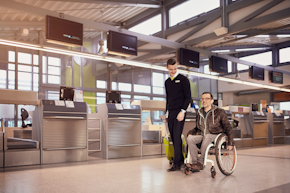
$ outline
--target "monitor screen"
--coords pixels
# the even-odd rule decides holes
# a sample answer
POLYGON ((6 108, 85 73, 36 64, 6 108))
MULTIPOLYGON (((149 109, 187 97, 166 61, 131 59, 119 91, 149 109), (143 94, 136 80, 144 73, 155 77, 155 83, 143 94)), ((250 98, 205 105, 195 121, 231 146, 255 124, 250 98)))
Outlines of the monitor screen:
POLYGON ((63 100, 72 101, 74 100, 74 91, 75 89, 71 87, 61 86, 60 89, 60 96, 59 100, 63 100))
POLYGON ((106 103, 121 103, 121 92, 119 91, 106 91, 106 103))
POLYGON ((82 46, 83 44, 83 24, 72 21, 66 20, 64 19, 51 16, 46 16, 46 27, 45 31, 46 39, 49 40, 63 42, 76 45, 82 46))
POLYGON ((270 82, 276 83, 283 84, 283 73, 279 72, 271 71, 269 71, 269 76, 270 82))
POLYGON ((177 52, 177 59, 179 63, 179 64, 184 65, 188 67, 200 68, 199 67, 199 52, 197 52, 187 49, 183 48, 179 48, 177 52))
POLYGON ((258 111, 258 104, 256 103, 252 103, 252 111, 258 111))
POLYGON ((113 31, 108 31, 107 38, 107 43, 108 53, 111 54, 125 56, 129 57, 127 56, 133 55, 137 56, 137 37, 113 31))
POLYGON ((249 69, 249 74, 250 78, 258 80, 264 80, 264 70, 265 69, 254 66, 251 66, 249 69))
POLYGON ((226 59, 215 56, 211 56, 209 63, 209 68, 211 72, 224 73, 228 73, 228 60, 226 59))

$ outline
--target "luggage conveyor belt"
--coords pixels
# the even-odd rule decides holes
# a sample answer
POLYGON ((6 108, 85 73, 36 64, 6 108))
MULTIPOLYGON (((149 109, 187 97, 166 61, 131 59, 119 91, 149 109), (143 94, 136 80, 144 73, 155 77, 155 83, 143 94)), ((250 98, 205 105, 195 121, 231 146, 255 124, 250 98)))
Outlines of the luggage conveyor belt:
POLYGON ((2 154, 1 160, 0 163, 0 167, 22 166, 27 165, 35 165, 40 164, 40 157, 39 142, 34 140, 27 139, 15 138, 7 137, 7 133, 3 132, 0 138, 0 143, 3 144, 3 148, 1 148, 2 152, 1 150, 0 156, 2 154), (1 162, 3 162, 2 166, 1 162))
POLYGON ((13 150, 17 149, 18 150, 35 149, 39 149, 39 142, 37 141, 26 139, 19 138, 15 138, 7 137, 7 150, 13 150))

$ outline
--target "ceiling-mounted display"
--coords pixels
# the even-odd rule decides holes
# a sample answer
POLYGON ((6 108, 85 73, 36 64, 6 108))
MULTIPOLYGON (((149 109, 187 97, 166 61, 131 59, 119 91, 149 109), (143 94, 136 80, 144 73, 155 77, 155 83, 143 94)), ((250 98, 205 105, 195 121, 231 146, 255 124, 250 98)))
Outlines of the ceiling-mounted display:
POLYGON ((118 55, 128 57, 132 55, 138 56, 137 55, 137 37, 113 31, 108 31, 107 36, 107 42, 108 54, 118 55))
POLYGON ((269 76, 270 82, 274 83, 283 84, 283 73, 279 72, 271 71, 269 71, 269 76))
POLYGON ((251 66, 249 69, 249 77, 253 79, 260 80, 264 80, 264 70, 265 69, 254 66, 251 66))
POLYGON ((209 64, 209 68, 211 72, 224 73, 228 73, 228 60, 220 57, 215 56, 211 56, 210 59, 209 64))
POLYGON ((66 45, 71 46, 82 46, 83 44, 83 24, 59 18, 47 15, 46 18, 46 26, 45 35, 48 42, 66 45))
POLYGON ((199 67, 199 52, 195 52, 195 51, 183 48, 179 48, 177 52, 177 59, 179 63, 179 64, 184 65, 188 67, 200 68, 199 67))

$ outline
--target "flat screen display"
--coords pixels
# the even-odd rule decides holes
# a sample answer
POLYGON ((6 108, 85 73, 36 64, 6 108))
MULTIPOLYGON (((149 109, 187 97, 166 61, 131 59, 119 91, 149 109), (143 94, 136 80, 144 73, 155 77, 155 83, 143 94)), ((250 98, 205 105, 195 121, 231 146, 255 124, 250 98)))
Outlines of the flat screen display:
POLYGON ((252 103, 252 111, 258 111, 258 104, 256 103, 252 103))
POLYGON ((276 83, 283 84, 283 73, 279 72, 271 71, 269 71, 269 77, 271 82, 276 83))
POLYGON ((184 65, 188 67, 200 68, 199 67, 199 52, 197 52, 187 49, 183 48, 179 48, 177 53, 177 57, 179 64, 184 65))
POLYGON ((264 70, 265 69, 254 66, 251 66, 249 69, 249 74, 250 78, 258 80, 264 80, 264 70))
POLYGON ((134 55, 136 56, 137 54, 137 37, 113 31, 108 31, 107 38, 107 43, 108 53, 110 54, 127 56, 134 55))
POLYGON ((60 96, 59 100, 73 101, 74 99, 74 94, 75 88, 62 86, 60 88, 60 96))
POLYGON ((46 39, 56 41, 83 46, 83 24, 67 20, 60 18, 50 16, 46 16, 46 28, 45 30, 46 34, 46 39))
POLYGON ((211 72, 224 73, 228 73, 228 60, 226 59, 215 56, 211 56, 209 66, 209 68, 211 72))
POLYGON ((106 91, 106 103, 121 103, 121 92, 119 91, 106 91))

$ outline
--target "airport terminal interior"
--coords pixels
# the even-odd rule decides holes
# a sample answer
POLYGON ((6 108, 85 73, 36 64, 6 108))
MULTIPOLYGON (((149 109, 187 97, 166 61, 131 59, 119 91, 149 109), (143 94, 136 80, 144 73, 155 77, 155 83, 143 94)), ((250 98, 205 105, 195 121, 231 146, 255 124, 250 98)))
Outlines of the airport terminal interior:
MULTIPOLYGON (((247 192, 269 193, 290 192, 290 0, 108 0, 104 1, 80 0, 1 0, 0 5, 0 193, 68 192, 85 193, 142 192, 146 193, 159 192, 247 192), (184 164, 179 171, 167 172, 173 166, 170 152, 174 151, 166 120, 166 93, 164 83, 169 77, 166 65, 169 58, 178 61, 178 73, 186 76, 190 84, 191 100, 188 106, 182 136, 186 143, 188 131, 196 127, 198 110, 202 108, 201 93, 210 92, 213 96, 213 104, 223 109, 233 130, 234 149, 227 151, 228 141, 226 136, 218 138, 209 148, 208 161, 202 171, 189 170, 184 164)), ((182 149, 187 158, 186 147, 182 149)), ((185 159, 185 163, 190 163, 191 159, 185 159)))

